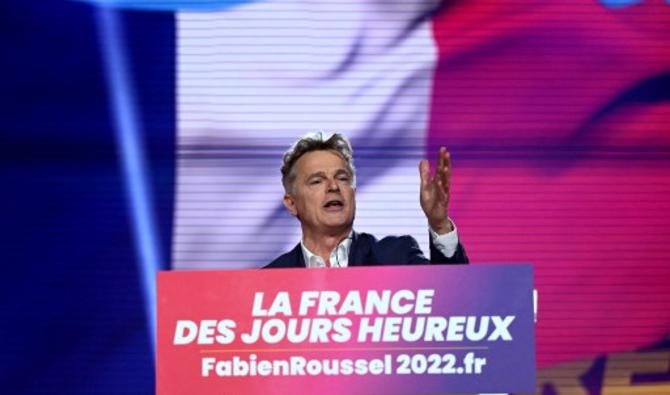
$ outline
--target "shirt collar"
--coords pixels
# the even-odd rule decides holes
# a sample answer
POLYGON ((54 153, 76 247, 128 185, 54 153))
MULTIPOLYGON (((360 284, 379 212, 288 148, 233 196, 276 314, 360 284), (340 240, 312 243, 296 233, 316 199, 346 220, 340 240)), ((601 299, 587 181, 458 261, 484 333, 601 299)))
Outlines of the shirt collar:
MULTIPOLYGON (((330 259, 331 267, 347 267, 349 254, 353 238, 353 229, 349 234, 330 254, 330 259)), ((301 240, 301 247, 305 264, 309 268, 319 268, 326 267, 325 261, 319 256, 311 252, 305 245, 303 240, 301 240)))

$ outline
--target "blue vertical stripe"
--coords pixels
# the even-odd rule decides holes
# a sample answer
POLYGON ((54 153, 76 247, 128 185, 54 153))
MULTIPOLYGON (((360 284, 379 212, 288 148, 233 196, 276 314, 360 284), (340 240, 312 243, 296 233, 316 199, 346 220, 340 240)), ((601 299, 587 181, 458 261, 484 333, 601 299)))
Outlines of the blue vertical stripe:
POLYGON ((142 283, 151 344, 155 354, 156 316, 156 273, 161 268, 163 260, 160 255, 160 249, 152 199, 151 187, 147 181, 144 149, 141 138, 141 128, 134 94, 128 70, 128 63, 124 45, 122 21, 118 11, 107 7, 100 7, 97 11, 97 20, 108 89, 108 93, 116 129, 116 136, 126 188, 126 194, 132 220, 132 230, 136 246, 137 260, 142 283))

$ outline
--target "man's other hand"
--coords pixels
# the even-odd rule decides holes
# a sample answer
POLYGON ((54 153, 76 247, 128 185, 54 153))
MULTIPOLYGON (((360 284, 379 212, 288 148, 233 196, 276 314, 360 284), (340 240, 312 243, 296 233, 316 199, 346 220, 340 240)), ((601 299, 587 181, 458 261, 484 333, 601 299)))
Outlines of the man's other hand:
POLYGON ((453 226, 451 222, 448 218, 448 208, 450 196, 451 161, 450 156, 445 147, 441 147, 438 154, 437 166, 433 175, 431 175, 429 160, 421 160, 419 166, 421 182, 420 189, 420 203, 428 221, 430 227, 439 234, 443 234, 453 231, 453 226))

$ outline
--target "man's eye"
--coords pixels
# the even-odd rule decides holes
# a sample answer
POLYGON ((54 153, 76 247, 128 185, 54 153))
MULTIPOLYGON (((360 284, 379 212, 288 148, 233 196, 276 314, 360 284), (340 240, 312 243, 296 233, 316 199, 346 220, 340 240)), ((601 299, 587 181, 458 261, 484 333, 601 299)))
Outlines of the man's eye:
POLYGON ((309 182, 309 185, 316 185, 321 183, 321 179, 314 179, 309 182))
POLYGON ((341 176, 340 175, 339 180, 344 181, 348 181, 350 180, 349 176, 343 175, 345 176, 341 176))

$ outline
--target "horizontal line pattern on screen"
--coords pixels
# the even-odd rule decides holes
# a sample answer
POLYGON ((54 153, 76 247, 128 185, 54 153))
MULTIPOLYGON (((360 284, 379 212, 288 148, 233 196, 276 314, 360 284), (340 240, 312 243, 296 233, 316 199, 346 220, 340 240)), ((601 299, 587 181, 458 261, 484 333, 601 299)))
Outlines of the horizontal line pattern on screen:
POLYGON ((358 181, 356 229, 382 235, 396 232, 413 234, 427 248, 427 228, 418 203, 418 162, 425 150, 426 123, 435 53, 428 23, 420 17, 436 5, 424 2, 405 2, 396 4, 287 1, 249 4, 228 12, 178 15, 178 126, 179 132, 177 201, 173 265, 178 268, 248 267, 264 265, 300 240, 299 225, 283 208, 279 168, 283 152, 302 134, 320 130, 342 131, 352 140, 358 169, 358 181), (403 141, 408 145, 391 160, 379 151, 403 141), (394 212, 395 226, 389 230, 386 219, 390 212, 394 212), (378 196, 385 196, 383 209, 378 203, 378 196))
MULTIPOLYGON (((660 12, 634 6, 623 15, 596 2, 547 3, 526 1, 474 2, 449 5, 428 22, 435 4, 426 2, 319 2, 288 1, 253 4, 225 14, 179 14, 178 87, 179 129, 177 206, 173 250, 175 268, 243 267, 264 264, 299 241, 298 223, 282 210, 279 171, 281 154, 300 134, 320 129, 343 131, 352 138, 359 177, 357 229, 378 235, 401 233, 414 235, 426 252, 426 225, 418 205, 417 162, 445 144, 453 154, 454 169, 451 211, 471 260, 479 264, 533 262, 539 294, 537 345, 539 367, 638 348, 659 340, 670 331, 670 229, 667 224, 670 213, 670 106, 658 92, 667 91, 669 25, 660 12)), ((561 383, 565 374, 573 382, 589 370, 593 360, 557 365, 537 382, 561 383)), ((629 357, 643 366, 654 356, 636 353, 629 357)))
MULTIPOLYGON (((670 14, 667 3, 643 1, 633 6, 608 9, 597 2, 538 2, 500 1, 448 7, 433 20, 439 62, 435 76, 428 145, 500 146, 500 150, 476 155, 466 149, 455 151, 454 205, 461 234, 472 259, 477 262, 534 262, 538 294, 537 355, 540 368, 568 360, 583 360, 539 372, 538 393, 606 393, 600 388, 607 383, 608 393, 668 393, 668 375, 655 386, 633 387, 632 372, 646 372, 647 353, 631 354, 632 363, 612 378, 610 363, 622 358, 616 351, 631 350, 657 342, 670 332, 670 243, 668 193, 670 178, 668 146, 670 139, 670 116, 668 39, 670 35, 670 14), (608 353, 605 368, 590 358, 608 353)), ((652 371, 661 374, 668 371, 668 348, 652 371)))

